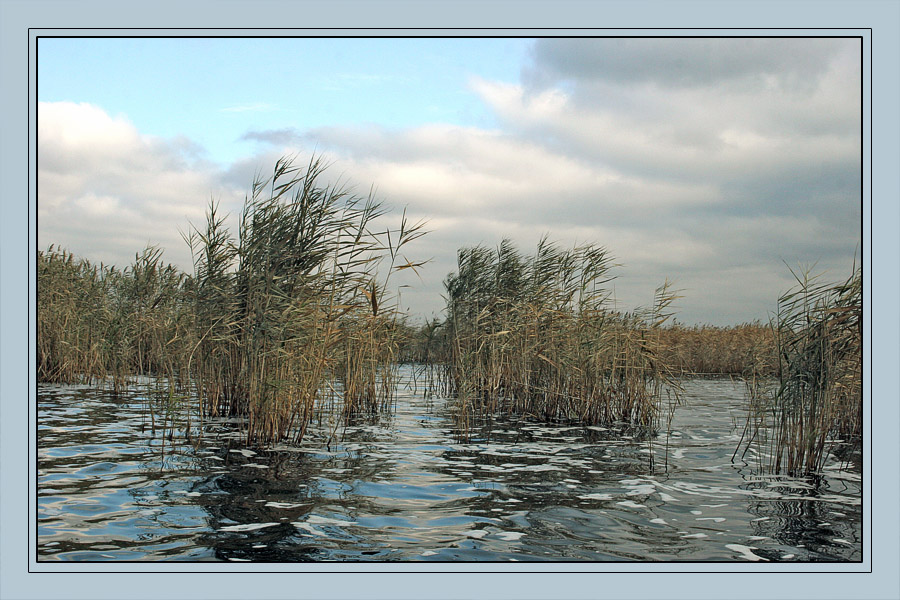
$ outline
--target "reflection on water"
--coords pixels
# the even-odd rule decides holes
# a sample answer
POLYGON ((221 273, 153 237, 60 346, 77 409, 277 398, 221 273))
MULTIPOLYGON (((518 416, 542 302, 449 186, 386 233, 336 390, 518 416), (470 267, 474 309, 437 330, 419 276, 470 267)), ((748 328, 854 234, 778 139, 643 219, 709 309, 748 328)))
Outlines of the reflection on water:
POLYGON ((667 446, 664 434, 649 444, 600 427, 552 426, 525 421, 483 423, 465 443, 457 443, 446 401, 422 398, 414 389, 400 390, 395 413, 345 428, 340 444, 325 445, 325 432, 314 432, 302 447, 243 448, 235 431, 222 422, 210 427, 197 449, 153 438, 137 393, 115 399, 104 392, 82 387, 39 386, 38 536, 40 560, 423 561, 861 561, 861 483, 858 466, 842 472, 836 459, 818 480, 755 475, 747 464, 731 462, 739 438, 743 387, 726 380, 685 381, 687 404, 676 412, 667 446))

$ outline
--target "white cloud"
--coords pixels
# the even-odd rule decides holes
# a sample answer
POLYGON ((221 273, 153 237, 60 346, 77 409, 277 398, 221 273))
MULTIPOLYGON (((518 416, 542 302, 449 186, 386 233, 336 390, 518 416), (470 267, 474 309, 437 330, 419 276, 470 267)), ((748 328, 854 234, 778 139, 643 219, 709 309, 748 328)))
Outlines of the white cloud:
POLYGON ((583 91, 581 98, 555 91, 530 92, 524 85, 473 80, 472 87, 508 126, 527 138, 548 140, 554 147, 563 148, 621 171, 645 177, 702 177, 719 181, 751 171, 770 170, 785 164, 820 162, 845 162, 859 156, 859 103, 852 105, 853 87, 836 94, 831 85, 822 85, 811 94, 803 95, 709 88, 661 90, 649 85, 617 89, 605 83, 602 89, 591 88, 583 91), (832 122, 841 123, 856 121, 856 129, 827 127, 832 122), (792 127, 785 126, 785 121, 795 122, 792 127))
POLYGON ((217 169, 195 158, 196 148, 182 139, 165 140, 142 135, 124 116, 111 116, 97 106, 64 102, 42 103, 38 105, 38 244, 41 249, 54 243, 87 258, 125 266, 146 244, 160 245, 165 251, 164 258, 188 270, 191 264, 189 251, 178 230, 188 231, 190 221, 199 226, 203 224, 205 207, 212 195, 230 210, 236 208, 243 190, 222 186, 217 169))

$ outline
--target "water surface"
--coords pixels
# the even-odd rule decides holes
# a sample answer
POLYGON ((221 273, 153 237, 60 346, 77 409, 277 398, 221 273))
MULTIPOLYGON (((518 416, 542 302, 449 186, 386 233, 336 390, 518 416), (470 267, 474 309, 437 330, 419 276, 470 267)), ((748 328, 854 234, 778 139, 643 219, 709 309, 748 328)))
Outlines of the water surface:
POLYGON ((686 403, 675 412, 671 436, 661 435, 650 444, 601 427, 546 425, 524 420, 487 423, 473 429, 467 442, 458 442, 447 400, 423 398, 421 386, 401 386, 393 414, 337 430, 338 440, 326 445, 329 429, 323 423, 300 447, 244 448, 234 427, 225 421, 209 425, 198 447, 170 442, 152 433, 137 389, 115 399, 107 392, 79 386, 38 386, 38 560, 346 561, 861 561, 861 483, 859 466, 832 460, 817 480, 760 475, 734 455, 743 422, 743 386, 728 380, 684 381, 686 403))

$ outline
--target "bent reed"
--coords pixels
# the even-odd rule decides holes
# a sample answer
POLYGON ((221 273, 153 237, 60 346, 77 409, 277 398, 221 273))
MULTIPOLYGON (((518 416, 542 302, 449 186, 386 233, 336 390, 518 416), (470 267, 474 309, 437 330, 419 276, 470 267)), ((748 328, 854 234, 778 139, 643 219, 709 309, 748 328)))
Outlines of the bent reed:
POLYGON ((400 339, 397 310, 388 291, 391 272, 422 266, 403 258, 399 250, 424 234, 423 223, 410 224, 403 213, 398 229, 376 229, 374 223, 385 211, 372 195, 359 198, 340 186, 319 184, 326 165, 314 156, 303 169, 288 158, 278 159, 271 177, 256 179, 242 209, 237 239, 233 238, 213 201, 208 208, 206 227, 184 235, 193 255, 194 271, 190 276, 161 263, 161 250, 148 247, 125 271, 76 259, 69 252, 52 248, 38 254, 38 381, 108 383, 116 394, 138 375, 153 375, 149 398, 154 429, 159 414, 163 432, 177 430, 192 436, 193 419, 220 416, 241 417, 250 445, 302 439, 313 419, 333 409, 335 428, 357 415, 382 411, 392 403, 393 378, 400 339))

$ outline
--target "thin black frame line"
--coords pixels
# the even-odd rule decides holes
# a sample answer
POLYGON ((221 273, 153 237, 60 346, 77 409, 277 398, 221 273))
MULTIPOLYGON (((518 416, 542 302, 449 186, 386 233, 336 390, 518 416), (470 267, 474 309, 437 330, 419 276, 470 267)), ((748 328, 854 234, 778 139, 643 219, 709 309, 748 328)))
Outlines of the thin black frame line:
MULTIPOLYGON (((37 247, 36 235, 33 247, 31 237, 31 163, 32 155, 31 141, 32 131, 31 127, 33 115, 35 136, 38 130, 37 123, 37 111, 32 112, 31 92, 32 88, 31 72, 32 68, 31 53, 31 35, 29 30, 27 43, 29 51, 28 56, 27 76, 28 84, 26 100, 29 123, 27 134, 27 154, 29 163, 27 187, 28 193, 27 207, 28 225, 26 234, 29 248, 37 247)), ((31 283, 31 270, 30 265, 33 258, 33 252, 29 252, 28 283, 27 287, 28 307, 27 342, 29 362, 27 369, 28 374, 29 397, 33 380, 35 392, 34 420, 35 426, 35 454, 38 448, 37 425, 37 387, 36 348, 31 345, 32 312, 31 283), (30 357, 34 357, 34 372, 32 373, 32 361, 30 357)), ((29 517, 33 508, 34 514, 34 552, 37 559, 38 530, 37 479, 37 459, 35 455, 35 467, 32 471, 31 431, 28 427, 28 450, 27 454, 28 474, 26 485, 29 517), (32 473, 34 473, 35 497, 32 501, 32 473)), ((35 235, 37 230, 37 140, 35 139, 34 165, 35 169, 35 214, 35 235)), ((37 88, 38 44, 36 35, 34 44, 35 94, 35 103, 38 97, 37 88)), ((32 535, 28 535, 26 542, 28 550, 26 557, 28 572, 31 573, 30 564, 32 535)), ((32 421, 32 404, 29 398, 27 405, 27 413, 28 423, 32 421)), ((37 282, 35 272, 35 294, 37 282)), ((36 311, 33 318, 36 322, 37 316, 36 311)), ((37 332, 35 323, 35 337, 37 332)))
MULTIPOLYGON (((865 251, 863 219, 861 218, 860 228, 861 260, 867 259, 861 266, 861 276, 865 275, 865 263, 869 262, 870 281, 873 271, 871 262, 875 259, 872 249, 873 239, 874 188, 872 184, 874 180, 873 161, 874 156, 873 135, 874 111, 873 96, 873 64, 874 60, 873 45, 873 30, 869 29, 869 46, 869 158, 869 184, 870 188, 869 209, 869 256, 865 257, 865 251)), ((869 335, 869 434, 868 438, 869 456, 868 464, 869 508, 869 523, 870 527, 869 548, 870 574, 874 563, 874 536, 870 533, 874 518, 874 508, 872 488, 874 455, 873 450, 873 406, 872 397, 874 393, 873 376, 871 361, 874 354, 873 336, 869 335)), ((860 142, 861 160, 861 171, 864 171, 865 128, 864 119, 860 119, 861 138, 860 142)), ((861 179, 860 189, 861 207, 865 209, 865 180, 861 179)), ((869 305, 868 316, 871 330, 873 313, 872 308, 872 293, 868 297, 869 305)), ((864 73, 865 43, 861 41, 861 73, 864 73)), ((861 291, 864 307, 866 298, 865 289, 866 278, 863 277, 861 291)), ((865 327, 862 327, 861 335, 866 336, 865 327)), ((865 397, 865 387, 863 387, 863 400, 865 397)), ((865 536, 865 527, 860 530, 865 536)), ((865 85, 861 90, 865 93, 865 85)), ((861 489, 865 492, 865 484, 861 489)), ((865 515, 862 522, 865 523, 865 515)))
MULTIPOLYGON (((223 36, 72 36, 34 35, 35 101, 37 103, 39 82, 38 71, 39 39, 188 39, 192 38, 199 39, 365 39, 387 39, 400 36, 223 36)), ((865 36, 860 35, 848 36, 622 36, 618 39, 648 38, 653 39, 809 39, 813 38, 826 39, 860 39, 860 71, 864 73, 864 64, 865 36)), ((568 36, 413 36, 409 37, 401 36, 405 39, 423 38, 422 39, 565 39, 568 36)), ((872 28, 835 28, 846 29, 869 30, 870 75, 869 79, 870 119, 870 151, 869 160, 870 182, 873 176, 872 157, 873 153, 872 126, 873 99, 871 91, 872 83, 872 28)), ((863 564, 864 556, 857 561, 802 561, 794 564, 863 564)), ((505 561, 434 561, 440 564, 483 564, 488 563, 509 564, 505 561)), ((154 571, 76 571, 80 573, 178 573, 180 572, 154 571)), ((864 123, 862 118, 860 124, 861 141, 860 146, 860 171, 863 172, 864 160, 864 123)), ((873 536, 869 536, 869 571, 831 572, 832 573, 872 573, 873 536)), ((491 571, 411 571, 415 573, 495 573, 491 571)), ((732 561, 716 560, 714 561, 687 561, 682 564, 736 564, 732 561)), ((123 564, 144 562, 135 560, 124 560, 107 563, 100 561, 82 561, 91 564, 123 564)), ((536 574, 547 573, 593 573, 590 571, 555 571, 522 572, 514 570, 514 573, 532 573, 536 574)), ((391 561, 344 561, 343 564, 385 564, 391 561)), ((869 415, 870 433, 868 442, 871 456, 872 442, 871 429, 874 421, 870 405, 869 415)), ((687 574, 694 573, 747 573, 747 571, 688 571, 687 574)), ((864 192, 865 182, 861 178, 860 191, 860 203, 862 209, 865 205, 864 192)), ((28 562, 28 573, 71 573, 75 571, 31 571, 31 562, 28 562)), ((227 571, 242 573, 294 573, 289 571, 227 571)), ((777 571, 765 573, 819 573, 819 571, 777 571)), ((29 126, 27 145, 29 159, 31 159, 31 130, 29 126)), ((35 179, 38 168, 37 144, 35 144, 34 154, 35 179)), ((30 328, 31 318, 31 289, 29 284, 28 294, 29 304, 28 311, 30 328)), ((869 498, 869 516, 871 525, 873 505, 873 499, 870 491, 869 498)), ((568 563, 571 564, 610 564, 610 561, 588 561, 584 563, 568 563)), ((29 508, 32 508, 30 480, 27 488, 29 508)), ((28 76, 28 93, 31 93, 31 68, 29 63, 28 76)), ((630 574, 636 571, 604 571, 594 573, 617 573, 630 574)), ((577 36, 586 39, 595 39, 619 36, 577 36)), ((655 573, 681 574, 685 571, 651 571, 655 573)), ((31 30, 40 28, 28 28, 29 36, 29 59, 31 55, 31 30)), ((333 571, 301 571, 296 573, 319 573, 327 574, 333 571)), ((639 561, 631 564, 662 564, 654 561, 639 561)), ((29 535, 26 557, 31 555, 31 539, 29 535)), ((861 79, 860 96, 861 101, 864 94, 865 86, 861 79)), ((38 529, 37 517, 35 520, 35 543, 37 543, 38 529)), ((38 111, 34 111, 35 132, 37 131, 38 111)), ((872 461, 870 457, 868 466, 871 486, 872 461)), ((29 96, 28 103, 29 118, 32 113, 32 103, 29 96)), ((288 562, 264 562, 256 564, 291 564, 288 562)), ((28 456, 29 478, 31 473, 31 452, 28 456)), ((39 191, 37 181, 35 181, 35 202, 39 191)), ((31 231, 29 226, 27 234, 30 248, 31 244, 31 231)), ((872 210, 870 205, 870 233, 873 222, 872 210)), ((28 418, 31 419, 32 409, 30 401, 28 407, 28 418)), ((35 563, 42 562, 37 555, 37 547, 35 547, 35 563)), ((38 216, 36 210, 34 216, 35 227, 38 227, 38 216)), ((30 200, 31 179, 29 171, 28 187, 30 200)), ((29 356, 37 350, 31 348, 29 335, 29 356)), ((869 340, 870 356, 873 350, 871 335, 869 340)), ((341 571, 353 573, 368 573, 372 571, 341 571)), ((201 573, 218 573, 222 571, 194 571, 201 573)), ((410 573, 410 571, 386 571, 390 573, 410 573)), ((869 314, 871 320, 871 297, 869 297, 869 314)), ((36 517, 37 506, 35 497, 33 506, 36 517)), ((861 223, 860 232, 862 242, 864 231, 861 223)), ((697 30, 697 28, 676 28, 686 30, 697 30)), ((808 30, 820 30, 820 28, 800 28, 808 30)), ((37 430, 35 425, 35 443, 37 444, 37 430)), ((865 538, 865 532, 863 527, 860 534, 865 538)), ((125 29, 144 30, 141 28, 121 28, 125 29)), ((747 30, 743 28, 728 28, 735 30, 747 30)), ((408 560, 405 564, 418 564, 408 560)), ((638 28, 612 28, 616 29, 640 29, 638 28)), ((336 30, 339 28, 315 28, 336 30)), ((796 28, 771 28, 775 29, 798 29, 796 28)), ((353 29, 368 30, 368 28, 351 28, 353 29)), ((263 28, 266 29, 283 30, 279 28, 263 28)), ((872 377, 870 364, 869 379, 872 377)), ((29 269, 29 281, 31 278, 31 269, 29 269)), ((430 28, 437 30, 447 30, 440 28, 430 28)), ((189 561, 195 564, 202 561, 189 561)), ((509 573, 509 571, 500 571, 499 573, 509 573)), ((866 247, 862 243, 863 253, 866 247)), ((29 447, 31 442, 29 429, 29 447)), ((36 291, 37 293, 37 281, 35 280, 36 291)), ((29 363, 29 374, 32 367, 29 363)), ((94 29, 92 28, 75 28, 79 29, 94 29)), ((118 28, 101 28, 105 29, 120 29, 118 28)), ((189 28, 172 28, 176 29, 191 29, 189 28)), ((475 28, 479 29, 493 29, 491 28, 475 28)), ((872 205, 873 198, 869 199, 872 205)), ((36 380, 36 371, 33 376, 36 380)), ((872 242, 870 234, 870 247, 872 242)), ((865 545, 864 540, 860 544, 865 545)))
POLYGON ((35 34, 36 39, 368 39, 377 40, 400 39, 421 39, 438 40, 461 39, 654 39, 819 39, 851 39, 862 38, 862 35, 774 35, 758 35, 710 36, 696 35, 672 36, 618 35, 587 34, 575 36, 555 35, 457 35, 435 36, 413 35, 281 35, 274 36, 260 35, 235 35, 231 36, 222 34, 210 35, 101 35, 87 34, 83 35, 47 34, 35 34))
MULTIPOLYGON (((702 561, 702 563, 714 563, 731 564, 731 561, 702 561)), ((439 561, 443 564, 456 564, 455 561, 439 561)), ((824 561, 828 563, 833 562, 843 564, 847 561, 824 561)), ((350 561, 351 563, 353 562, 371 564, 373 563, 366 563, 366 561, 350 561)), ((85 562, 98 563, 102 564, 103 561, 87 561, 85 562)), ((35 58, 37 61, 37 44, 36 42, 35 54, 35 58)), ((118 561, 126 563, 132 562, 140 562, 138 561, 118 561)), ((30 486, 28 491, 29 495, 29 505, 31 504, 30 499, 30 486)), ((862 122, 861 124, 861 133, 864 129, 862 122)), ((861 139, 861 152, 863 149, 863 143, 861 139)), ((591 561, 597 563, 602 563, 605 561, 591 561)), ((862 38, 860 38, 861 48, 862 51, 862 38)), ((29 133, 29 148, 30 146, 30 131, 29 133)), ((31 410, 29 404, 29 419, 31 410)), ((30 467, 30 452, 29 454, 29 469, 30 467)), ((30 553, 30 538, 29 540, 29 555, 30 553)), ((29 101, 29 111, 30 113, 31 106, 29 101)), ((859 561, 852 561, 855 562, 862 562, 862 557, 859 561)), ((486 561, 489 562, 502 562, 500 561, 486 561)), ((30 69, 29 71, 29 83, 30 81, 30 69)), ((870 506, 872 500, 870 495, 870 506)), ((862 55, 861 57, 861 63, 863 62, 862 55)), ((39 37, 41 36, 36 36, 36 41, 39 37)), ((37 79, 35 83, 37 89, 37 79)), ((30 176, 29 178, 29 188, 30 186, 30 176)), ((35 215, 35 220, 37 220, 37 215, 35 215)), ((870 538, 870 548, 872 543, 870 538)), ((30 238, 30 229, 29 231, 29 240, 30 238)), ((871 410, 870 412, 870 421, 871 419, 871 410)), ((37 163, 37 159, 35 159, 35 163, 37 163)), ((871 160, 870 162, 870 170, 871 168, 871 160)), ((870 212, 870 220, 871 218, 871 210, 870 212)), ((29 315, 30 313, 30 305, 29 307, 29 315)), ((375 561, 376 565, 379 561, 375 561)), ((871 101, 871 94, 870 96, 870 103, 871 101)), ((871 463, 869 467, 871 470, 871 463)), ((37 557, 36 558, 36 562, 38 562, 37 557)), ((860 160, 862 161, 862 155, 860 160)), ((871 445, 871 439, 870 441, 870 447, 871 445)), ((864 531, 861 533, 864 535, 864 531)), ((380 562, 386 562, 385 560, 380 562)), ((862 167, 862 162, 861 163, 861 169, 862 167)), ((37 164, 34 165, 37 167, 37 164)), ((37 534, 37 531, 34 532, 37 534)), ((870 112, 871 114, 871 107, 870 112)), ((29 155, 30 157, 30 150, 29 155)), ((871 138, 870 141, 871 144, 871 138)), ((29 291, 30 294, 30 288, 29 291)), ((871 339, 870 342, 871 345, 871 339)))
MULTIPOLYGON (((700 561, 698 562, 693 562, 690 564, 731 564, 731 561, 700 561)), ((845 564, 849 564, 858 562, 862 564, 863 560, 862 558, 858 561, 818 561, 826 564, 830 563, 845 564)), ((35 67, 37 67, 37 40, 44 36, 35 36, 35 67)), ((862 56, 863 44, 863 38, 860 36, 846 36, 849 37, 857 37, 860 39, 861 49, 861 68, 864 61, 862 56)), ((351 563, 355 562, 361 564, 378 564, 379 561, 368 562, 369 561, 348 561, 351 563)), ((585 564, 609 564, 605 561, 591 561, 585 564)), ((438 561, 442 564, 458 564, 454 561, 438 561)), ((103 561, 84 561, 86 562, 103 564, 103 561)), ((116 561, 119 563, 140 562, 138 561, 116 561)), ((656 563, 639 561, 641 562, 638 564, 658 564, 656 563)), ((861 137, 861 154, 864 145, 861 137)), ((30 486, 28 491, 29 495, 29 505, 31 504, 30 495, 30 486)), ((872 497, 870 493, 870 512, 871 510, 872 497)), ((864 130, 864 127, 861 121, 861 134, 864 130)), ((35 157, 35 166, 37 169, 37 157, 35 157)), ((37 78, 35 83, 36 93, 37 91, 37 78)), ((861 83, 861 93, 863 92, 864 88, 861 83)), ((29 419, 31 411, 30 404, 29 404, 29 419)), ((29 100, 29 113, 31 109, 31 104, 29 100)), ((39 562, 37 555, 35 558, 35 562, 39 562)), ((35 215, 35 224, 37 221, 37 215, 35 215)), ((870 410, 870 425, 872 416, 870 410)), ((29 469, 30 467, 30 452, 29 454, 29 469)), ((30 538, 29 540, 29 555, 30 553, 30 538)), ((870 538, 870 553, 872 541, 870 538)), ((486 561, 489 562, 503 562, 501 561, 486 561)), ((30 145, 30 131, 29 133, 29 147, 30 145)), ((30 68, 29 70, 29 83, 30 81, 30 68)), ((861 157, 861 170, 862 168, 862 155, 861 157)), ((37 523, 35 533, 37 536, 37 523)), ((35 121, 37 121, 37 115, 35 115, 35 121)), ((862 535, 864 535, 865 531, 861 531, 862 535)), ((870 93, 870 104, 872 100, 870 93)), ((861 194, 861 205, 863 202, 861 194)), ((388 562, 386 561, 380 561, 381 563, 388 562)), ((871 169, 871 159, 870 161, 870 171, 871 169)), ((30 176, 29 178, 29 188, 30 186, 30 176)), ((29 240, 30 238, 30 229, 29 231, 29 240)), ((870 108, 870 116, 871 114, 871 106, 870 108)), ((870 220, 871 218, 871 210, 870 212, 870 220)), ((29 315, 30 313, 30 305, 29 307, 29 315)), ((871 439, 869 442, 871 447, 871 439)), ((869 467, 871 471, 871 463, 869 467)), ((283 564, 281 563, 273 563, 276 564, 283 564)), ((870 63, 870 70, 871 68, 871 61, 870 63)), ((861 185, 861 192, 862 190, 862 183, 861 185)), ((809 564, 808 562, 802 564, 809 564)), ((870 139, 870 145, 871 143, 871 137, 870 139)), ((871 370, 870 372, 870 378, 871 376, 871 370)), ((871 511, 870 513, 870 519, 871 517, 871 511)), ((37 192, 37 187, 35 191, 37 192)))

